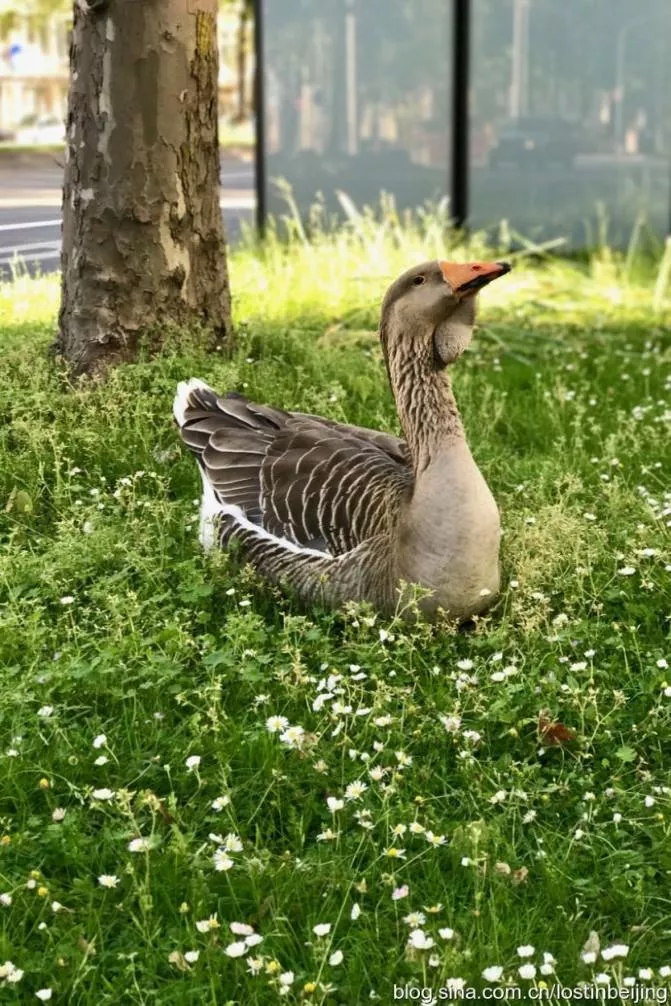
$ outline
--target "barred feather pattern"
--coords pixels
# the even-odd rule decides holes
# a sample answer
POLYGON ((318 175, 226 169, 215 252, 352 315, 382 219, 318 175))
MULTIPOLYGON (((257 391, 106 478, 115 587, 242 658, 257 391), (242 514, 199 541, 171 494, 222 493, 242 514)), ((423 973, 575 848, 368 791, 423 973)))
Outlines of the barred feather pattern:
POLYGON ((261 533, 238 514, 225 512, 218 519, 218 542, 225 549, 233 539, 244 560, 252 565, 263 578, 302 598, 336 608, 347 601, 369 601, 385 612, 391 613, 397 608, 399 597, 392 561, 387 549, 388 541, 386 537, 369 539, 351 551, 339 556, 331 556, 307 549, 288 550, 284 542, 261 533))
POLYGON ((174 410, 184 443, 198 459, 206 488, 213 493, 217 542, 226 548, 234 539, 243 559, 253 565, 262 576, 306 598, 336 606, 347 600, 367 600, 388 611, 396 606, 396 578, 390 546, 401 505, 412 493, 413 479, 406 444, 391 435, 259 405, 235 393, 220 396, 201 382, 192 381, 179 387, 174 410))

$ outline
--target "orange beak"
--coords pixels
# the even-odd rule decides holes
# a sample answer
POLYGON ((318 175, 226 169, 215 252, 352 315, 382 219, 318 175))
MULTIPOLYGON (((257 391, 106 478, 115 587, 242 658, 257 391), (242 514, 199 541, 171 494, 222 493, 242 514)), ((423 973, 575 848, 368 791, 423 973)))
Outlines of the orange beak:
POLYGON ((511 271, 511 264, 503 262, 484 263, 480 262, 470 263, 452 263, 440 260, 439 265, 444 278, 450 285, 453 291, 464 296, 474 295, 483 287, 495 279, 511 271))

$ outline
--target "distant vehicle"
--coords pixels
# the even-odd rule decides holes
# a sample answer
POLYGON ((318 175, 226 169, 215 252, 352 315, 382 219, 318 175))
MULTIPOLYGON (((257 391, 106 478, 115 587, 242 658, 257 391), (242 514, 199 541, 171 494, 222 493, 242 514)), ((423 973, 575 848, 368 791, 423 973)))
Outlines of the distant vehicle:
POLYGON ((60 144, 65 142, 65 125, 57 116, 44 116, 30 115, 23 118, 15 131, 14 141, 20 145, 41 145, 60 144))
POLYGON ((579 131, 570 121, 560 118, 523 117, 512 121, 502 127, 499 137, 489 154, 489 167, 498 168, 508 165, 518 167, 572 167, 579 148, 579 131))

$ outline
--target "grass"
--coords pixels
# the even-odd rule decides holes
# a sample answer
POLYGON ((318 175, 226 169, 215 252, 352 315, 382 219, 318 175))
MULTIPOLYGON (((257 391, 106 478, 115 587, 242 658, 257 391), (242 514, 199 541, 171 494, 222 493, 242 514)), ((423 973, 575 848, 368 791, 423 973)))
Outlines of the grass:
POLYGON ((2 634, 0 640, 0 951, 2 1000, 29 1003, 40 989, 69 1004, 358 1003, 434 995, 454 978, 480 988, 483 970, 522 987, 652 974, 643 984, 665 986, 671 961, 671 669, 671 493, 671 312, 649 270, 603 252, 584 264, 527 261, 481 296, 481 325, 472 350, 455 369, 455 387, 473 450, 503 510, 505 584, 499 606, 470 633, 401 624, 365 611, 303 611, 221 557, 205 560, 196 545, 198 473, 178 445, 169 413, 175 382, 193 374, 261 400, 393 430, 397 422, 373 333, 385 284, 407 265, 450 249, 440 220, 398 221, 391 214, 383 228, 356 216, 346 230, 308 242, 296 232, 289 251, 271 237, 262 251, 246 245, 231 256, 240 344, 233 359, 200 356, 187 335, 172 336, 162 356, 115 370, 106 383, 68 389, 47 358, 57 305, 57 281, 22 277, 1 288, 0 467, 2 634), (251 925, 263 942, 244 948, 231 923, 251 925), (598 956, 614 942, 630 949, 598 956))

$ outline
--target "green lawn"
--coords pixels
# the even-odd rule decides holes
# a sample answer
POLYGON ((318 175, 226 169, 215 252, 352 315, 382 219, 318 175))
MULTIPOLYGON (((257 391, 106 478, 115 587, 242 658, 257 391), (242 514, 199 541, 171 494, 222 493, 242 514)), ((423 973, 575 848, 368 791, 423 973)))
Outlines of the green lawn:
POLYGON ((503 511, 505 588, 497 608, 470 633, 390 622, 362 609, 339 614, 302 610, 223 558, 203 559, 196 542, 199 479, 193 459, 180 449, 170 416, 174 385, 191 374, 270 403, 396 431, 396 418, 373 331, 386 282, 416 260, 446 251, 441 228, 430 221, 405 231, 392 220, 384 231, 360 222, 333 239, 235 252, 231 262, 240 343, 233 359, 200 355, 186 336, 172 333, 164 356, 114 371, 106 383, 68 389, 46 356, 57 310, 57 282, 22 278, 0 289, 0 503, 2 628, 0 642, 0 999, 31 1003, 37 990, 53 989, 53 1002, 73 1004, 224 1004, 393 1002, 393 985, 439 989, 458 977, 479 988, 483 971, 523 986, 651 974, 646 984, 666 984, 671 964, 671 349, 669 300, 652 309, 654 279, 601 255, 585 266, 523 264, 480 296, 480 330, 453 377, 471 445, 503 511), (560 722, 576 735, 564 745, 543 743, 544 725, 560 722), (592 930, 613 953, 580 956, 592 930))

